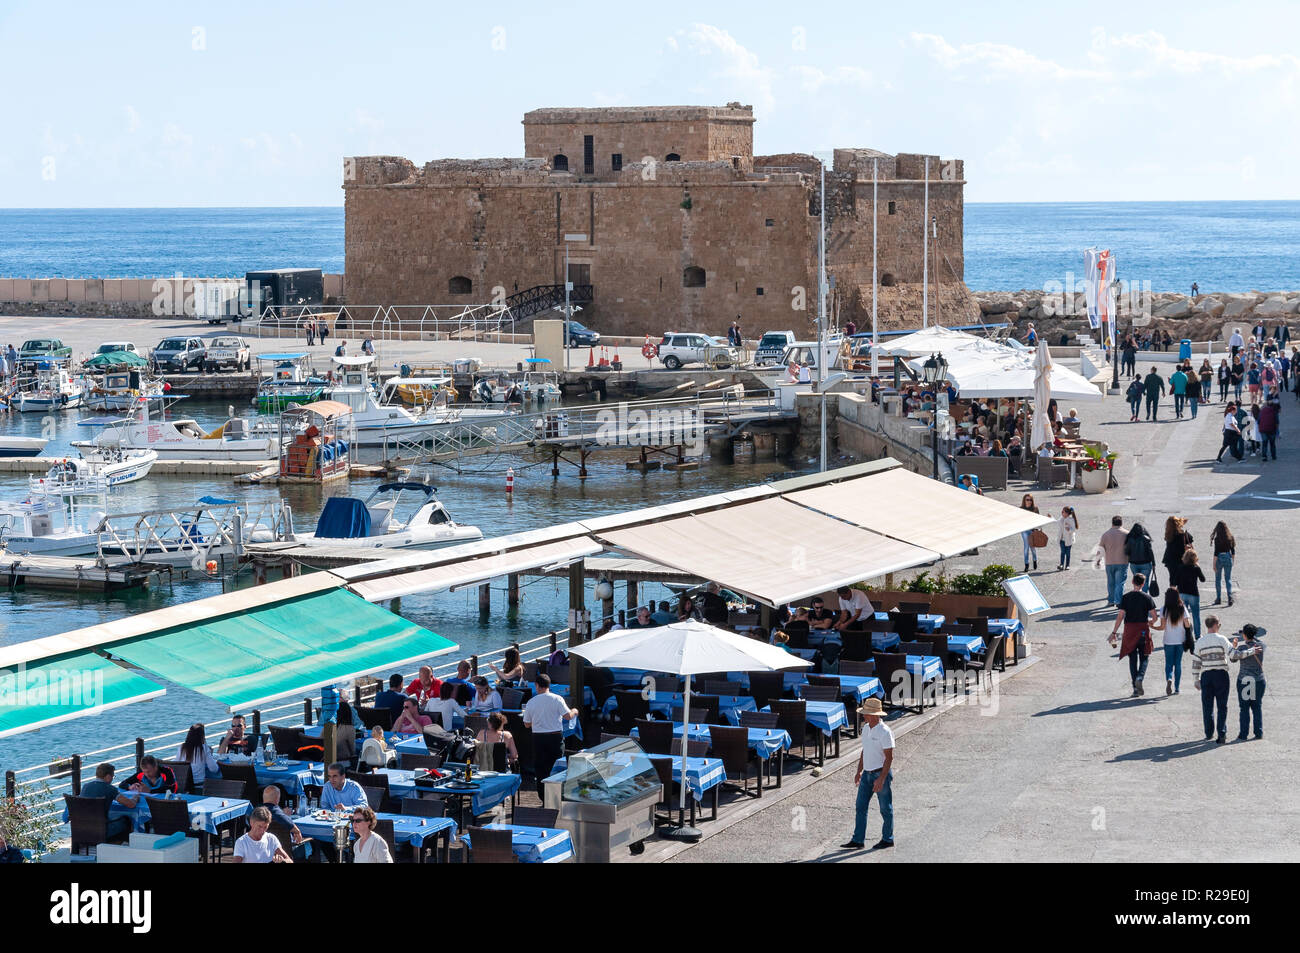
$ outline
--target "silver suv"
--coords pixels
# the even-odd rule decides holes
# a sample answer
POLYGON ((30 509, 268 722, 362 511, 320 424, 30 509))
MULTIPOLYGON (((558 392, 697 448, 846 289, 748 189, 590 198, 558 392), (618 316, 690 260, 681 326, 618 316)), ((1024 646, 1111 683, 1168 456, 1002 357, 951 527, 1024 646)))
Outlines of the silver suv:
POLYGON ((713 337, 700 333, 665 332, 658 351, 658 357, 667 369, 675 370, 688 363, 702 363, 715 367, 731 367, 739 364, 742 359, 739 349, 726 343, 723 339, 713 337))

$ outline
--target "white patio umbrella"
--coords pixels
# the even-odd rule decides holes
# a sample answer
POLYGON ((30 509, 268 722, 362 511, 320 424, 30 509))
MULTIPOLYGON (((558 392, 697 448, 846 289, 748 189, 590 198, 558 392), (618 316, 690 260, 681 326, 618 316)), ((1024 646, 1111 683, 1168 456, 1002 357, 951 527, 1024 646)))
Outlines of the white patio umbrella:
POLYGON ((802 667, 811 667, 811 663, 774 646, 692 619, 657 627, 622 630, 570 648, 570 652, 597 666, 641 669, 685 676, 680 807, 685 808, 687 742, 690 710, 692 675, 703 673, 741 671, 773 671, 802 667))
POLYGON ((1046 341, 1040 338, 1034 361, 1034 408, 1031 431, 1031 446, 1035 452, 1046 443, 1054 442, 1052 422, 1048 416, 1048 406, 1051 399, 1051 386, 1052 360, 1046 341))

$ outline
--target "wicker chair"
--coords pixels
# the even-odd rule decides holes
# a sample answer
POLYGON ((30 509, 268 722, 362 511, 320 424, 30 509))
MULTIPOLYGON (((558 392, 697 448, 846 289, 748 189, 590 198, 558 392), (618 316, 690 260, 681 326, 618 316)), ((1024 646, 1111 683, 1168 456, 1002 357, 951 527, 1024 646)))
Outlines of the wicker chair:
POLYGON ((778 723, 777 727, 789 733, 793 743, 799 746, 801 760, 807 761, 807 747, 809 743, 809 737, 813 736, 814 748, 816 744, 815 729, 808 724, 806 716, 806 703, 802 700, 774 700, 771 704, 771 710, 778 715, 778 723))
POLYGON ((442 798, 432 798, 404 797, 401 804, 401 813, 406 816, 415 816, 429 818, 438 818, 446 816, 446 801, 442 798))
POLYGON ((71 850, 74 854, 79 852, 79 848, 86 848, 87 853, 101 843, 123 843, 129 839, 129 828, 112 838, 108 837, 108 821, 104 803, 104 799, 63 795, 68 808, 71 839, 71 850))
POLYGON ((741 793, 749 795, 748 783, 751 777, 757 782, 754 797, 762 797, 762 761, 748 746, 748 729, 744 727, 731 727, 715 726, 710 729, 712 756, 722 760, 727 783, 739 780, 741 793))
POLYGON ((635 721, 635 726, 638 736, 638 742, 643 751, 648 754, 668 754, 671 749, 673 737, 673 723, 666 721, 651 719, 643 719, 635 721))
POLYGON ((782 698, 784 694, 784 675, 781 671, 771 672, 759 672, 749 672, 749 694, 755 699, 756 705, 760 708, 765 707, 772 701, 782 698))
POLYGON ((469 828, 471 846, 468 852, 468 863, 517 863, 518 859, 512 849, 512 832, 508 830, 495 830, 477 826, 469 828))
POLYGON ((750 727, 771 730, 778 728, 779 716, 775 712, 753 711, 741 711, 739 715, 740 726, 749 729, 750 727))
POLYGON ((863 661, 851 660, 842 660, 840 664, 840 674, 843 675, 857 677, 869 677, 875 675, 875 669, 874 662, 870 660, 863 661))
POLYGON ((512 825, 545 828, 555 828, 558 818, 559 810, 538 807, 514 806, 512 814, 512 825))

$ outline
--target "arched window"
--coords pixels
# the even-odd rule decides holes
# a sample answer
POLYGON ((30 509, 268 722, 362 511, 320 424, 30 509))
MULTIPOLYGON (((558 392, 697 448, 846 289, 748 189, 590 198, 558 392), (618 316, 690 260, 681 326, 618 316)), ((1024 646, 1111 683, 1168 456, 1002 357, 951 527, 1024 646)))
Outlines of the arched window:
POLYGON ((705 287, 706 283, 706 277, 704 269, 696 266, 688 266, 683 271, 683 287, 692 288, 705 287))
POLYGON ((881 276, 880 281, 881 286, 886 287, 891 287, 896 284, 895 277, 890 273, 886 273, 881 276))
POLYGON ((552 170, 558 172, 567 172, 569 169, 567 156, 563 154, 556 154, 552 159, 552 170))
POLYGON ((677 162, 681 161, 680 155, 676 153, 670 153, 666 155, 665 160, 667 162, 677 162))
POLYGON ((449 294, 460 295, 471 294, 473 285, 470 278, 463 276, 454 276, 449 280, 448 287, 449 294))

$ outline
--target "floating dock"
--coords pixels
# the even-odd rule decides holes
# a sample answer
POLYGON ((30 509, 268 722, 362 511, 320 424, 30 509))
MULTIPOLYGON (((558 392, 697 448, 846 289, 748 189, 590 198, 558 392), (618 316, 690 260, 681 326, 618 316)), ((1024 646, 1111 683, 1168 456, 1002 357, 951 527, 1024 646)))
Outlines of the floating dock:
MULTIPOLYGON (((268 466, 277 466, 276 461, 245 460, 241 461, 217 460, 158 460, 153 465, 150 475, 240 475, 268 466)), ((65 458, 53 456, 16 457, 0 457, 0 473, 45 473, 56 460, 65 458)))
POLYGON ((155 584, 163 573, 171 573, 171 567, 164 565, 136 562, 124 557, 108 559, 101 563, 93 556, 53 556, 0 552, 0 582, 6 589, 31 588, 108 592, 130 588, 145 587, 155 584))

